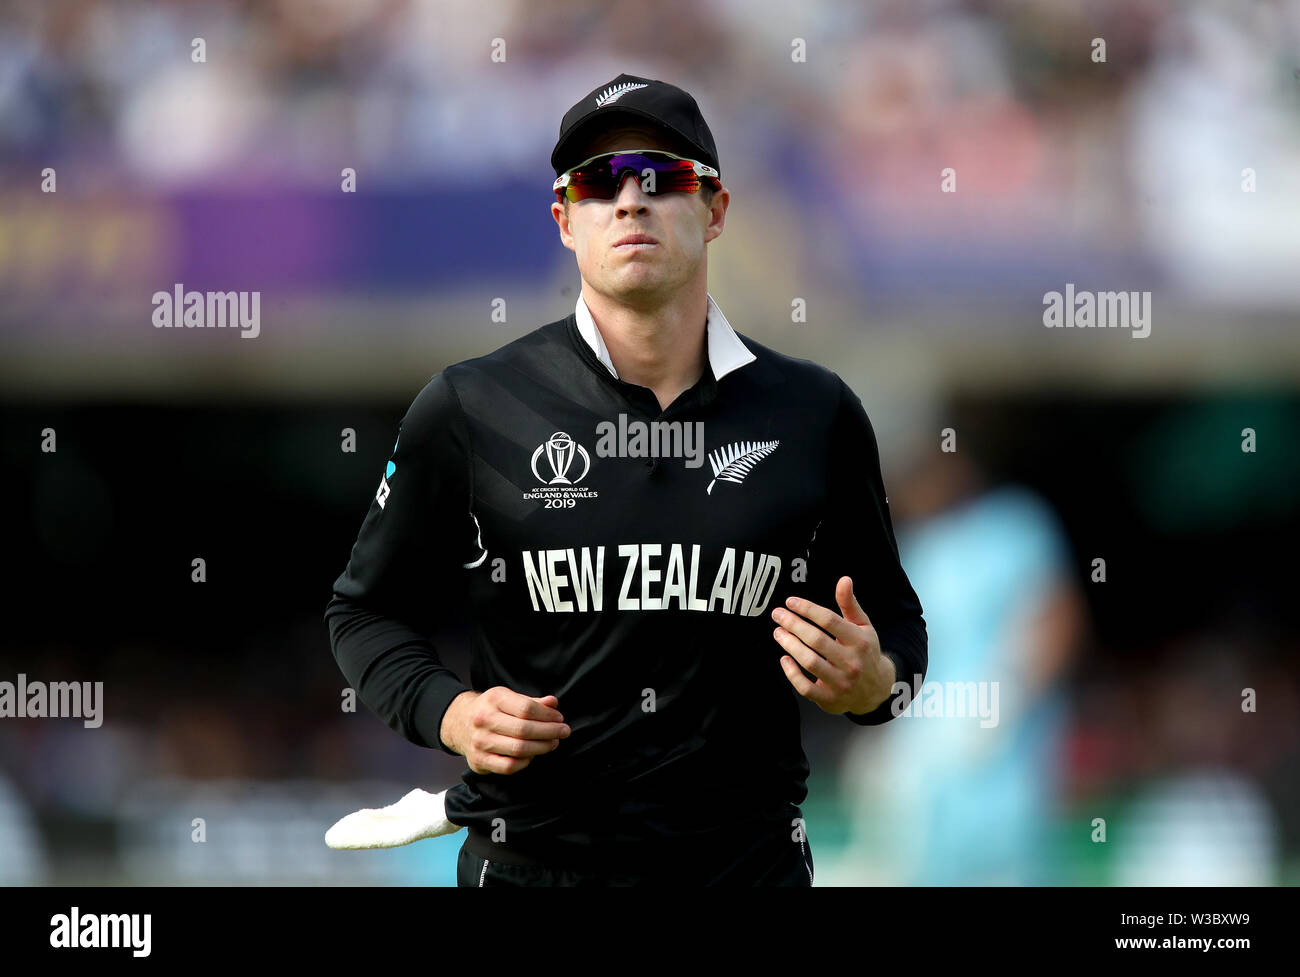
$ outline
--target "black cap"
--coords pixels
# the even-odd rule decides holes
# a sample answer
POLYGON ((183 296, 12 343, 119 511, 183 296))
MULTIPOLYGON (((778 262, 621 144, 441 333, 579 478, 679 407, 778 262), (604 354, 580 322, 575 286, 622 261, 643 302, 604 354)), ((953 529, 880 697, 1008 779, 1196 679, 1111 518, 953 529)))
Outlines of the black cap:
POLYGON ((714 139, 694 98, 684 90, 666 82, 621 73, 617 78, 595 89, 568 110, 561 121, 559 137, 550 157, 557 177, 587 157, 582 155, 585 145, 599 132, 614 126, 649 122, 683 143, 692 157, 720 171, 714 139))

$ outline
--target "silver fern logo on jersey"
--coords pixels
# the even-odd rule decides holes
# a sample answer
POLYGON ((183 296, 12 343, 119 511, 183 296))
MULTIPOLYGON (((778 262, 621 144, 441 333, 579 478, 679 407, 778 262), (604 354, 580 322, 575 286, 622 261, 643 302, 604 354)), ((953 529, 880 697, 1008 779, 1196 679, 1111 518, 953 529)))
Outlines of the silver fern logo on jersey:
POLYGON ((597 493, 586 489, 580 484, 592 468, 590 455, 584 446, 573 439, 568 433, 561 431, 553 434, 536 448, 531 457, 530 464, 532 472, 542 486, 525 492, 523 498, 528 501, 543 501, 546 508, 573 508, 578 499, 597 498, 597 493), (540 464, 544 458, 547 471, 540 464))
POLYGON ((621 84, 609 87, 599 94, 596 99, 596 106, 598 107, 615 102, 625 94, 634 90, 649 87, 644 83, 625 82, 621 84))
POLYGON ((740 484, 758 462, 770 456, 779 444, 779 439, 770 441, 747 441, 735 442, 709 454, 708 458, 715 477, 709 483, 706 491, 710 495, 717 481, 726 481, 740 484))

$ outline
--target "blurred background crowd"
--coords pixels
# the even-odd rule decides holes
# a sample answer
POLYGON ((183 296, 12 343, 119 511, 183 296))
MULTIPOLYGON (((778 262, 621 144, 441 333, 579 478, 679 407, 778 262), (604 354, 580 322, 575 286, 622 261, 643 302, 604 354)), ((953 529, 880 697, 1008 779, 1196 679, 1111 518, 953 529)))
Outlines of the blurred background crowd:
MULTIPOLYGON (((742 335, 834 368, 860 394, 876 428, 904 564, 926 609, 933 683, 997 682, 1001 722, 913 715, 865 730, 803 704, 812 789, 805 811, 820 884, 1300 882, 1300 636, 1290 563, 1300 519, 1300 2, 1277 0, 982 0, 471 3, 457 0, 7 0, 0 12, 0 467, 9 497, 11 555, 0 676, 105 682, 104 724, 0 717, 0 883, 402 882, 451 885, 459 835, 388 852, 330 853, 321 835, 343 813, 455 782, 457 759, 410 746, 364 709, 347 712, 321 617, 410 399, 443 365, 486 352, 572 310, 580 281, 551 219, 549 155, 565 108, 622 71, 671 81, 694 93, 713 129, 732 202, 724 234, 709 247, 710 291, 742 335), (223 330, 155 330, 150 296, 174 288, 261 291, 262 334, 250 343, 223 330), (1045 293, 1078 288, 1152 292, 1152 331, 1043 329, 1045 293), (190 582, 193 556, 206 557, 208 582, 190 582), (57 430, 58 452, 40 452, 42 429, 57 430), (342 428, 357 431, 356 453, 339 451, 342 428)), ((450 607, 441 646, 468 679, 466 623, 450 607)))

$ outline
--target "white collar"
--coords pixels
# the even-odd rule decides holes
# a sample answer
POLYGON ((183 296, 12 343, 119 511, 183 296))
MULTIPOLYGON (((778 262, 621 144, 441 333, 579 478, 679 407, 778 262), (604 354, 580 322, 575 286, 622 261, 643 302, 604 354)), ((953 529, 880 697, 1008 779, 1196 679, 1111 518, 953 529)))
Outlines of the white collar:
MULTIPOLYGON (((707 299, 706 333, 709 361, 715 379, 719 380, 728 373, 757 359, 738 336, 712 297, 706 293, 707 299)), ((575 307, 575 315, 578 329, 588 344, 613 376, 619 378, 601 334, 580 291, 575 307)))

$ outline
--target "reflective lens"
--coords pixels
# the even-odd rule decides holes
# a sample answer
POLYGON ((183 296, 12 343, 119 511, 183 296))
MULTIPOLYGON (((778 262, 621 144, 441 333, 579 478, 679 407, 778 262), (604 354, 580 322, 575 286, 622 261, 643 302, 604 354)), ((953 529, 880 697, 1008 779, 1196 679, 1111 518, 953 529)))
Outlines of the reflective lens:
POLYGON ((716 189, 721 187, 717 170, 703 163, 660 150, 636 150, 603 154, 584 161, 557 178, 552 187, 558 196, 574 202, 589 198, 614 199, 623 180, 630 170, 648 195, 672 192, 697 193, 703 177, 709 179, 716 189))

